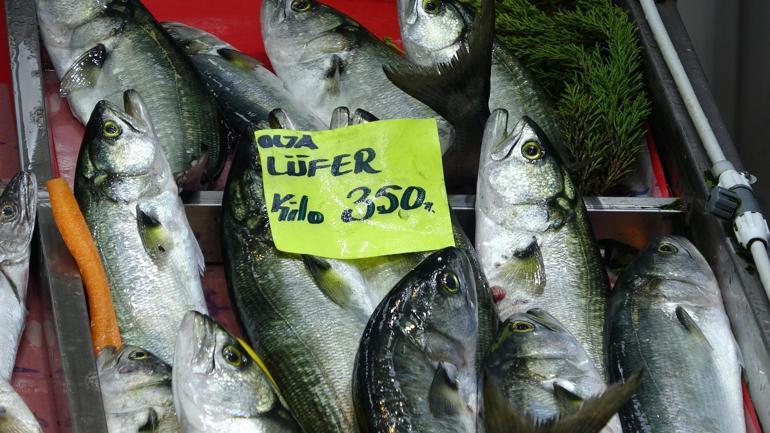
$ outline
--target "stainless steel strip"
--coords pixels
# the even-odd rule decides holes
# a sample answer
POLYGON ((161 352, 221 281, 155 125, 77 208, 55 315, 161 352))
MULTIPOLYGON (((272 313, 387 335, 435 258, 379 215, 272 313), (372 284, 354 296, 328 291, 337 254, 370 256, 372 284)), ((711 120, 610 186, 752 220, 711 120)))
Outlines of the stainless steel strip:
POLYGON ((20 160, 20 167, 35 173, 39 186, 52 177, 51 153, 49 143, 44 94, 43 90, 40 48, 35 2, 31 0, 5 0, 5 7, 8 37, 11 73, 13 84, 13 93, 20 160))
POLYGON ((59 425, 62 432, 71 431, 75 433, 107 433, 107 426, 103 406, 91 338, 88 312, 82 283, 77 266, 63 242, 54 222, 49 203, 42 203, 38 208, 38 223, 41 254, 42 287, 49 300, 53 319, 54 334, 60 354, 51 353, 52 367, 60 364, 61 368, 52 368, 59 407, 59 425))

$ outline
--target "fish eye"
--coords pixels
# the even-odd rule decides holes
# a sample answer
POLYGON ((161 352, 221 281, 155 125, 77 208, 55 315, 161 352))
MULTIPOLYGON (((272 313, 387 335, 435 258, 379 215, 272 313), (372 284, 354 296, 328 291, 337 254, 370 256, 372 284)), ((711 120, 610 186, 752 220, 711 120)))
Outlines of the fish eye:
POLYGON ((147 358, 148 356, 147 352, 146 352, 142 350, 136 350, 132 352, 128 356, 130 360, 143 360, 147 358))
POLYGON ((122 133, 121 127, 115 122, 111 120, 106 120, 103 124, 102 129, 104 137, 109 138, 115 138, 119 137, 122 133))
POLYGON ((430 14, 436 14, 441 10, 442 0, 423 0, 422 6, 424 11, 430 14))
POLYGON ((312 1, 310 0, 293 0, 291 4, 291 7, 293 11, 298 12, 305 12, 310 10, 312 6, 312 1))
POLYGON ((527 159, 531 161, 540 160, 543 156, 543 151, 541 147, 537 142, 533 141, 526 141, 522 147, 522 155, 527 159))
POLYGON ((222 355, 226 362, 235 367, 241 367, 245 361, 243 353, 240 347, 236 344, 229 344, 222 349, 222 355))
POLYGON ((529 322, 525 321, 516 321, 509 323, 508 328, 510 332, 519 333, 523 333, 532 332, 535 328, 533 324, 529 322))
POLYGON ((2 220, 7 221, 11 220, 15 218, 18 211, 16 204, 12 202, 7 202, 2 204, 2 220))
POLYGON ((662 254, 673 254, 677 252, 678 252, 678 248, 671 244, 666 242, 663 242, 658 246, 657 251, 662 254))
POLYGON ((453 272, 447 271, 440 277, 440 281, 441 289, 447 294, 453 295, 458 293, 460 289, 460 282, 458 276, 453 272))

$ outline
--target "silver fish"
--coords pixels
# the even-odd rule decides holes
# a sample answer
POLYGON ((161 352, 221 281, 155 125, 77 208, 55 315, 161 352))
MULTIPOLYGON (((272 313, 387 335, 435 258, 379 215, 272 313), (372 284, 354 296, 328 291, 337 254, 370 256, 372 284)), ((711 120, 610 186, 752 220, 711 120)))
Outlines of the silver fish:
POLYGON ((0 329, 4 329, 0 336, 0 431, 11 433, 29 433, 42 431, 35 417, 10 384, 18 348, 24 327, 27 312, 25 304, 28 284, 31 243, 35 225, 37 198, 37 186, 34 174, 22 171, 11 180, 0 195, 0 329))
POLYGON ((97 358, 98 375, 109 433, 133 433, 150 431, 157 433, 176 433, 181 432, 175 411, 171 388, 171 367, 146 350, 133 346, 125 346, 120 350, 116 350, 112 347, 103 348, 97 358))
POLYGON ((357 419, 360 431, 368 433, 405 432, 475 432, 478 413, 478 371, 476 365, 476 349, 479 332, 477 291, 483 288, 482 277, 474 266, 473 259, 458 248, 448 248, 432 254, 396 285, 375 310, 363 334, 357 358, 353 384, 357 419))
POLYGON ((723 304, 720 289, 714 275, 705 259, 691 242, 680 236, 664 236, 654 242, 620 275, 612 294, 608 316, 608 330, 610 369, 613 379, 620 380, 632 370, 644 368, 646 376, 639 391, 620 412, 625 433, 684 432, 742 433, 746 431, 744 415, 739 354, 723 304))
MULTIPOLYGON (((514 314, 503 323, 491 352, 485 360, 485 372, 500 386, 503 393, 511 405, 538 422, 542 422, 561 417, 578 411, 585 401, 602 394, 607 388, 602 376, 579 343, 559 321, 542 309, 533 309, 526 312, 514 314)), ((601 429, 601 433, 623 433, 619 418, 615 415, 608 425, 601 429)))
MULTIPOLYGON (((407 58, 414 63, 425 66, 447 63, 469 42, 474 13, 469 7, 457 0, 398 0, 399 23, 403 45, 407 58)), ((554 143, 561 143, 561 136, 557 116, 548 97, 528 71, 508 50, 495 39, 492 54, 489 106, 490 110, 501 108, 508 111, 511 123, 515 124, 526 115, 537 122, 554 143)))
POLYGON ((220 142, 219 124, 215 104, 186 58, 139 0, 36 0, 41 37, 61 81, 61 94, 67 97, 74 113, 85 125, 95 105, 102 99, 119 105, 124 91, 134 89, 143 95, 160 142, 172 171, 179 184, 196 185, 205 169, 208 178, 217 176, 224 163, 226 152, 220 142))
POLYGON ((76 171, 75 194, 100 254, 110 286, 119 326, 125 343, 146 349, 169 364, 173 362, 173 347, 178 328, 185 313, 190 310, 207 311, 200 278, 204 270, 204 259, 187 219, 171 171, 159 146, 146 108, 136 91, 127 91, 124 96, 124 111, 106 101, 98 102, 87 125, 76 171))
POLYGON ((604 323, 609 285, 589 223, 585 207, 557 153, 545 134, 526 116, 512 131, 508 130, 508 116, 504 110, 495 110, 487 123, 479 172, 476 207, 476 245, 482 265, 491 285, 505 291, 505 298, 497 304, 502 320, 515 313, 535 308, 544 308, 566 326, 585 349, 594 365, 606 376, 604 348, 604 323))
POLYGON ((270 378, 253 355, 253 351, 209 317, 191 310, 184 318, 177 338, 173 376, 174 399, 184 433, 213 433, 228 432, 251 433, 298 433, 302 431, 285 408, 270 378))
POLYGON ((296 130, 315 130, 326 129, 326 125, 297 102, 280 79, 257 60, 237 50, 227 43, 204 31, 179 23, 164 23, 163 27, 187 54, 210 92, 214 95, 229 123, 238 133, 245 132, 250 133, 257 126, 268 122, 270 111, 281 107, 292 120, 296 130))

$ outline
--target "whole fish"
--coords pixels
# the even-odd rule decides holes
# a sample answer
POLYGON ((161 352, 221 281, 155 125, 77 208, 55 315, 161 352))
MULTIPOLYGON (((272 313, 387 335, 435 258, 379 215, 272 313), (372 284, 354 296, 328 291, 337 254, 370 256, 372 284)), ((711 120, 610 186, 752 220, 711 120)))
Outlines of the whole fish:
POLYGON ((432 254, 396 285, 375 310, 363 334, 356 362, 353 384, 357 420, 361 432, 475 432, 478 413, 478 372, 476 364, 476 352, 478 333, 477 294, 479 277, 470 257, 461 250, 451 247, 432 254))
POLYGON ((103 99, 119 105, 124 91, 134 89, 144 97, 158 137, 174 176, 179 184, 196 185, 205 167, 206 178, 217 177, 224 163, 226 151, 220 144, 219 122, 215 104, 186 58, 139 0, 36 0, 40 31, 44 44, 61 81, 61 95, 67 97, 74 114, 85 124, 97 103, 103 99))
MULTIPOLYGON (((513 314, 502 325, 491 352, 485 360, 485 373, 501 387, 503 394, 511 405, 538 422, 559 418, 578 411, 585 401, 602 394, 607 388, 603 378, 580 344, 557 319, 541 309, 533 309, 526 312, 513 314)), ((600 431, 603 433, 623 433, 619 418, 613 417, 609 424, 600 431)))
MULTIPOLYGON (((416 64, 427 66, 450 62, 459 50, 469 43, 471 26, 474 18, 474 12, 466 5, 457 0, 398 0, 399 22, 404 50, 408 59, 416 64)), ((529 72, 514 56, 495 39, 492 54, 489 106, 490 110, 501 108, 508 111, 511 123, 516 123, 525 115, 533 119, 539 124, 554 143, 561 143, 561 135, 556 114, 549 99, 529 72)))
POLYGON ((471 189, 477 167, 474 157, 466 153, 478 153, 478 146, 473 148, 473 137, 478 142, 488 111, 481 117, 473 107, 486 106, 488 83, 482 79, 480 87, 475 80, 465 80, 467 76, 489 77, 484 62, 473 58, 466 61, 458 72, 438 77, 431 75, 425 79, 409 76, 399 81, 394 71, 384 73, 383 66, 392 66, 399 71, 411 70, 411 64, 349 17, 330 7, 312 0, 267 0, 262 3, 261 17, 263 40, 273 68, 295 97, 321 118, 339 106, 361 107, 380 119, 437 117, 436 112, 408 94, 419 97, 404 87, 404 81, 429 82, 425 90, 441 100, 438 124, 440 141, 444 154, 444 171, 449 191, 463 191, 471 189), (471 132, 467 127, 468 123, 480 125, 471 132))
POLYGON ((36 419, 25 403, 10 384, 18 348, 24 327, 27 311, 25 306, 28 284, 31 243, 35 225, 37 202, 37 186, 34 173, 21 171, 10 181, 0 195, 0 329, 4 329, 0 336, 0 431, 12 433, 29 433, 42 431, 36 419))
POLYGON ((620 275, 611 297, 608 321, 610 371, 613 379, 619 380, 630 371, 644 367, 646 376, 639 391, 620 412, 625 433, 677 432, 707 432, 720 433, 746 432, 738 349, 724 308, 718 283, 706 261, 694 245, 685 238, 677 236, 664 236, 654 242, 620 275))
POLYGON ((476 246, 483 268, 491 286, 503 292, 505 296, 497 305, 502 320, 517 312, 544 307, 575 336, 599 371, 606 377, 604 349, 604 323, 609 286, 598 249, 592 234, 585 207, 555 149, 534 122, 525 116, 512 131, 508 130, 507 113, 503 110, 495 110, 487 123, 479 171, 476 206, 476 246))
POLYGON ((187 220, 171 171, 155 136, 147 109, 136 91, 127 91, 124 95, 124 111, 104 100, 97 104, 87 125, 78 160, 75 183, 75 194, 100 254, 110 287, 119 327, 125 344, 144 348, 171 365, 173 361, 173 347, 178 328, 185 313, 190 310, 207 311, 200 278, 204 270, 203 256, 187 220))
POLYGON ((186 52, 203 81, 218 102, 230 125, 239 133, 245 132, 252 133, 254 128, 269 121, 269 112, 280 107, 293 120, 295 128, 299 130, 315 130, 326 129, 326 125, 299 104, 289 92, 282 81, 256 59, 236 50, 229 44, 204 31, 179 23, 163 23, 164 27, 178 44, 186 52))
POLYGON ((181 432, 174 405, 171 387, 171 367, 146 350, 133 346, 125 346, 120 350, 110 347, 102 349, 97 358, 98 375, 109 433, 133 433, 149 431, 160 433, 176 433, 181 432))
POLYGON ((298 433, 302 431, 288 412, 276 391, 269 375, 251 349, 208 316, 192 311, 184 317, 176 342, 173 378, 174 399, 184 433, 213 433, 228 432, 251 433, 298 433))

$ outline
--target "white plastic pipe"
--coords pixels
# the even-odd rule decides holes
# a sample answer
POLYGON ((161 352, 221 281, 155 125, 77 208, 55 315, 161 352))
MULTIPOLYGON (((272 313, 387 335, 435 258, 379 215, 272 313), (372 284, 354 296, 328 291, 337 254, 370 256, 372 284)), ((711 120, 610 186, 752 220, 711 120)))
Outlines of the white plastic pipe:
MULTIPOLYGON (((662 21, 654 0, 640 0, 646 19, 683 100, 706 152, 712 164, 712 172, 719 180, 720 185, 728 189, 739 184, 750 187, 749 183, 744 176, 736 172, 733 165, 727 161, 708 119, 705 114, 692 86, 674 46, 662 21)), ((767 224, 761 214, 751 215, 744 214, 751 223, 743 224, 737 224, 736 237, 743 246, 750 249, 758 273, 768 299, 770 299, 770 259, 766 247, 768 241, 767 230, 767 224)))
MULTIPOLYGON (((674 46, 662 21, 654 0, 641 0, 641 5, 654 37, 670 71, 688 112, 701 139, 704 147, 713 165, 726 159, 719 143, 697 97, 674 46)), ((717 178, 720 173, 714 173, 717 178)))

